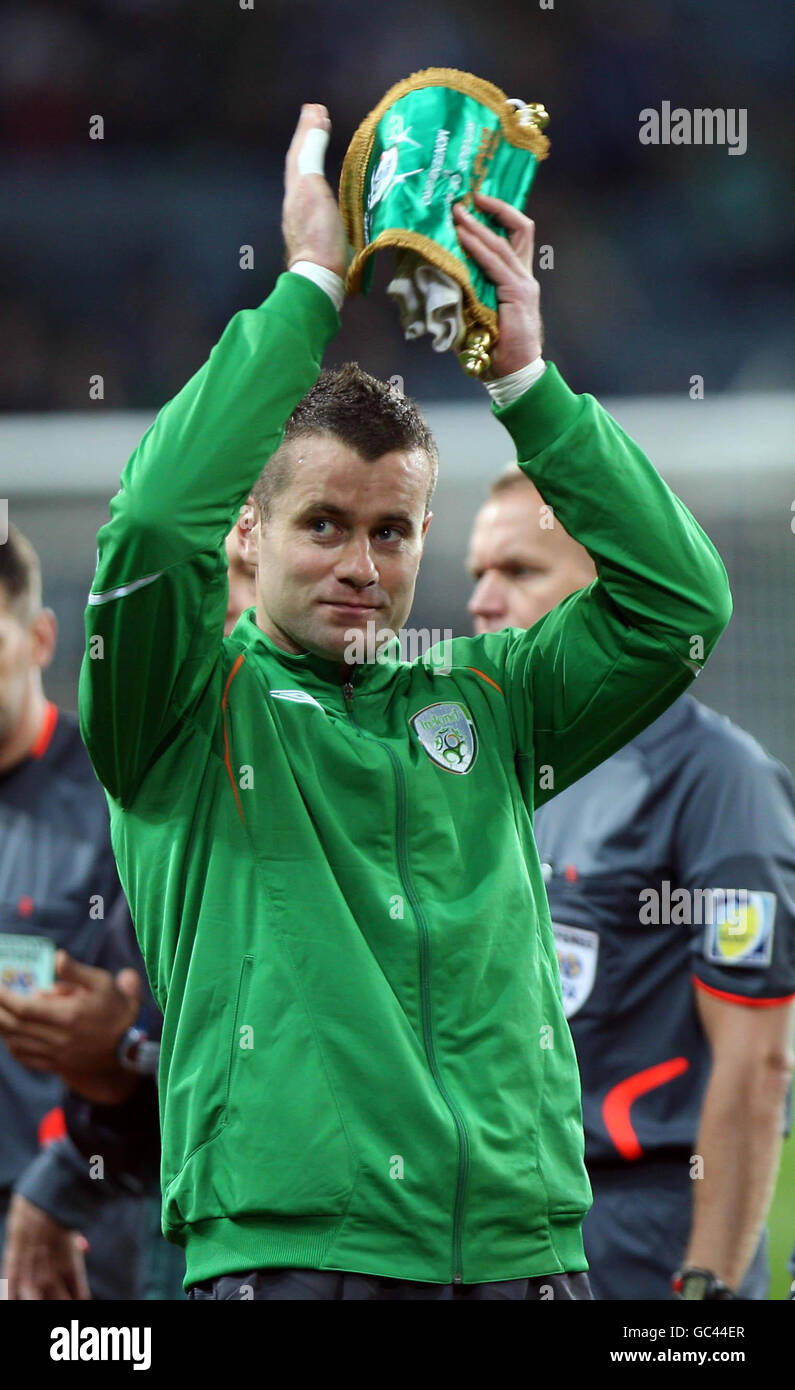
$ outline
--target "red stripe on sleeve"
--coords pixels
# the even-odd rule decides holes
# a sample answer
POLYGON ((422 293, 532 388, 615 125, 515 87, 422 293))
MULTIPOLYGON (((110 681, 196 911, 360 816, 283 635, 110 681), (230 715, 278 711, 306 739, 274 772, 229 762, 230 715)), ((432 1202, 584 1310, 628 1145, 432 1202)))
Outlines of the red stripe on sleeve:
POLYGON ((627 1160, 637 1160, 643 1156, 643 1151, 630 1118, 630 1109, 635 1100, 644 1094, 674 1079, 688 1069, 690 1064, 685 1057, 677 1057, 658 1064, 626 1078, 611 1089, 604 1098, 602 1105, 602 1115, 608 1134, 621 1156, 627 1160))
POLYGON ((773 1007, 780 1006, 795 999, 795 994, 771 998, 752 998, 735 994, 717 989, 706 984, 693 974, 692 981, 698 988, 711 995, 733 1003, 749 1007, 773 1007))
POLYGON ((61 1107, 55 1107, 46 1113, 40 1120, 38 1128, 38 1139, 40 1146, 46 1146, 55 1141, 66 1137, 67 1131, 64 1112, 61 1107))
POLYGON ((44 718, 36 739, 30 750, 30 757, 41 758, 49 746, 57 721, 58 715, 58 708, 53 702, 47 701, 44 718))

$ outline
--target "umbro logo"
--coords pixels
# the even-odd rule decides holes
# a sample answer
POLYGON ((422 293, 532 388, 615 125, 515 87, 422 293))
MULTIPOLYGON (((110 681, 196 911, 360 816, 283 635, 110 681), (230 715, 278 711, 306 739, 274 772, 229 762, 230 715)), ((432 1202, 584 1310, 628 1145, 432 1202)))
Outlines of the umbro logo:
POLYGON ((312 705, 322 710, 324 709, 317 700, 306 692, 301 690, 279 690, 271 689, 269 692, 273 698, 281 699, 297 703, 312 705))

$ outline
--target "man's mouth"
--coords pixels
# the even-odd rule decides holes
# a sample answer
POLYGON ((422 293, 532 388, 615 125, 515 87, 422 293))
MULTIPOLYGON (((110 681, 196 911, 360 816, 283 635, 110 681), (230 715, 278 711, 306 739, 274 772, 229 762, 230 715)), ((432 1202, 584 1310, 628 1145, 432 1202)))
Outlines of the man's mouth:
POLYGON ((363 615, 369 613, 374 613, 380 610, 381 605, 366 604, 343 601, 323 600, 320 605, 330 607, 344 614, 356 616, 363 615))

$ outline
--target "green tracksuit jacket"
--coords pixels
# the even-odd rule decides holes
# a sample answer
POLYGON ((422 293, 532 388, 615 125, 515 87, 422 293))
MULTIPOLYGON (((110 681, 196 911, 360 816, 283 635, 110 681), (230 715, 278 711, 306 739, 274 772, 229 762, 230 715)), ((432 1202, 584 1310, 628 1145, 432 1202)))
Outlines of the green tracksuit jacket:
POLYGON ((580 1230, 588 1204, 577 1065, 560 998, 556 953, 531 822, 532 808, 585 773, 649 724, 687 687, 729 619, 730 599, 724 567, 709 540, 638 449, 592 397, 573 395, 553 366, 521 399, 494 413, 511 432, 519 459, 565 527, 592 552, 600 578, 531 628, 455 640, 449 675, 425 658, 362 664, 344 690, 338 662, 281 652, 256 626, 252 608, 225 640, 225 536, 299 400, 313 384, 340 318, 325 293, 305 278, 286 272, 262 306, 235 314, 207 362, 158 416, 129 460, 99 543, 80 687, 81 729, 110 805, 113 843, 155 996, 164 1012, 160 1087, 164 1232, 187 1249, 187 1284, 225 1273, 279 1265, 355 1271, 429 1282, 480 1282, 586 1269, 580 1230))

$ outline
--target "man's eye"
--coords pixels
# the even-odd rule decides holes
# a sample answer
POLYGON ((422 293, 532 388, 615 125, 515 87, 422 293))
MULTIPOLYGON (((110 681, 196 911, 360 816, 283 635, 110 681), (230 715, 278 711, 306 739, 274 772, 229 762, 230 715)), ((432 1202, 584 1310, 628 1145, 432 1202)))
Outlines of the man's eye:
POLYGON ((315 518, 310 523, 310 528, 316 531, 317 535, 328 536, 332 534, 333 524, 328 518, 315 518), (322 530, 319 528, 329 528, 331 529, 322 530))
POLYGON ((399 539, 403 538, 404 533, 400 528, 393 526, 387 526, 380 529, 377 534, 380 538, 387 539, 394 537, 399 539))

